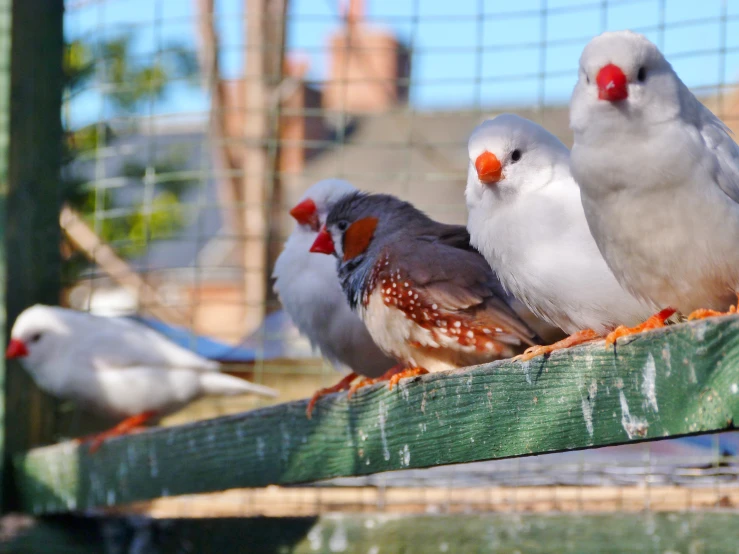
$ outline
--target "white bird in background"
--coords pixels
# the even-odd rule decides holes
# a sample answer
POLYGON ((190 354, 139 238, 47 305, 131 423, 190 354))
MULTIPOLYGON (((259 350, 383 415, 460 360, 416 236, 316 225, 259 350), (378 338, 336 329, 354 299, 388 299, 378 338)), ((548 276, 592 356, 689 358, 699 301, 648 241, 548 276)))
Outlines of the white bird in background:
POLYGON ((470 163, 466 191, 469 230, 472 244, 483 254, 507 290, 538 316, 573 335, 552 345, 531 347, 521 357, 526 359, 597 338, 621 324, 634 325, 653 313, 653 307, 636 299, 620 286, 601 255, 590 233, 580 199, 580 191, 569 172, 569 150, 560 140, 539 125, 516 115, 502 114, 479 125, 472 133, 468 145, 470 163))
POLYGON ((6 353, 7 360, 17 358, 42 390, 58 398, 73 401, 83 407, 110 417, 125 419, 111 430, 95 435, 91 450, 95 451, 105 439, 132 431, 149 421, 175 411, 197 398, 208 395, 226 396, 248 394, 276 397, 277 391, 219 372, 219 365, 177 345, 155 331, 139 323, 125 318, 103 317, 58 307, 35 305, 23 311, 15 321, 6 353))
MULTIPOLYGON (((664 308, 671 307, 694 318, 716 315, 730 307, 739 283, 739 151, 726 126, 694 97, 655 45, 638 33, 624 31, 601 34, 585 47, 580 60, 579 78, 571 100, 571 124, 575 137, 571 160, 572 172, 581 189, 582 202, 589 226, 599 248, 619 282, 636 295, 664 308)), ((642 329, 638 328, 618 330, 622 336, 642 329)))
POLYGON ((306 336, 315 348, 338 369, 350 369, 350 373, 335 386, 319 390, 308 405, 309 416, 315 402, 323 395, 348 389, 352 381, 360 375, 372 378, 379 377, 397 363, 388 357, 376 346, 364 324, 349 306, 338 280, 336 260, 329 256, 311 253, 310 249, 334 204, 345 195, 357 191, 347 180, 329 179, 317 182, 308 189, 299 202, 290 212, 297 224, 276 262, 273 274, 275 281, 274 287, 284 308, 302 334, 306 336))

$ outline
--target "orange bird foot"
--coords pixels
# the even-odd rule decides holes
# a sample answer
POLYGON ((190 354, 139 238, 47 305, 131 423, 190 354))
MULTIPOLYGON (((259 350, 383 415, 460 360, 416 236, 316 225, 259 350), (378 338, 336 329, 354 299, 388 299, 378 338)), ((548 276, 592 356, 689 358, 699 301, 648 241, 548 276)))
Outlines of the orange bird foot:
POLYGON ((351 372, 339 381, 336 385, 329 387, 320 389, 314 393, 306 408, 306 417, 310 420, 312 417, 312 411, 315 405, 320 398, 326 395, 347 390, 349 390, 352 382, 358 377, 358 374, 351 372))
POLYGON ((414 377, 427 374, 430 372, 424 368, 420 367, 412 367, 398 373, 395 373, 389 380, 389 390, 392 390, 395 385, 398 384, 401 379, 414 377))
POLYGON ((618 338, 631 335, 638 334, 642 332, 663 327, 666 320, 676 313, 676 310, 672 308, 666 308, 653 315, 641 324, 634 327, 629 328, 622 325, 617 327, 616 329, 607 335, 605 343, 607 347, 615 344, 618 338))
POLYGON ((737 313, 737 309, 739 308, 739 293, 735 293, 737 294, 737 306, 731 306, 727 312, 722 312, 714 310, 708 309, 698 309, 692 312, 688 317, 688 321, 704 319, 709 317, 713 317, 729 315, 737 313))
POLYGON ((397 375, 405 372, 408 369, 402 364, 397 364, 380 376, 376 378, 365 378, 353 385, 348 394, 348 399, 350 399, 358 389, 381 382, 392 380, 397 375))
POLYGON ((149 411, 129 417, 110 429, 96 434, 84 436, 75 440, 80 443, 91 443, 89 447, 89 453, 93 454, 100 448, 105 441, 111 438, 122 436, 139 432, 145 430, 144 424, 157 415, 155 411, 149 411))
POLYGON ((512 361, 527 361, 535 357, 543 355, 547 355, 557 350, 569 348, 580 344, 601 338, 599 334, 590 329, 586 329, 577 332, 561 340, 550 345, 542 346, 530 346, 524 353, 514 357, 512 361))

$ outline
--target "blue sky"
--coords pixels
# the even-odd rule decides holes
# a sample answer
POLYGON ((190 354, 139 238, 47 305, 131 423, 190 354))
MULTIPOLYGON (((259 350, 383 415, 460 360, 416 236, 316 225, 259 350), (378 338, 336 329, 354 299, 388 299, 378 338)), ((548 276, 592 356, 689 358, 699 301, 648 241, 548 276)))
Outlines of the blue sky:
MULTIPOLYGON (((587 40, 605 29, 631 28, 642 32, 660 45, 682 78, 691 87, 712 87, 721 81, 732 82, 739 78, 739 1, 720 0, 611 0, 604 11, 601 0, 518 0, 511 2, 492 0, 365 0, 370 25, 391 30, 414 50, 411 102, 419 110, 504 106, 567 102, 574 81, 579 54, 587 40)), ((68 0, 66 27, 68 37, 82 36, 91 40, 135 30, 137 52, 145 57, 156 51, 157 45, 173 40, 195 48, 193 0, 109 0, 74 6, 80 0, 68 0)), ((338 0, 290 0, 289 48, 310 60, 309 78, 319 80, 326 77, 327 58, 325 50, 326 37, 339 25, 338 0)), ((225 76, 239 76, 242 64, 244 0, 218 0, 218 24, 222 41, 221 63, 225 76)), ((202 111, 207 104, 204 93, 182 83, 173 87, 165 100, 152 109, 158 113, 202 111)), ((81 96, 74 110, 76 123, 92 122, 103 114, 97 94, 92 91, 81 96)))

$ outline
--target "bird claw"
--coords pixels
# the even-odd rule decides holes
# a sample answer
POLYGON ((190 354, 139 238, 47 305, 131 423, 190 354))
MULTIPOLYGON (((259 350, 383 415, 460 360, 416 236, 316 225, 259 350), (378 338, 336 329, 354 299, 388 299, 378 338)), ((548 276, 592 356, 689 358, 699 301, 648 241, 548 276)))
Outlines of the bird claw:
POLYGON ((145 430, 145 423, 157 415, 155 411, 148 411, 130 417, 122 421, 112 428, 102 432, 81 437, 75 440, 79 443, 90 443, 88 450, 90 454, 94 454, 102 445, 108 439, 141 432, 145 430))
POLYGON ((650 330, 660 328, 665 326, 665 321, 675 314, 676 310, 672 308, 666 308, 653 315, 641 324, 631 328, 620 325, 613 331, 607 335, 605 342, 606 348, 615 344, 619 338, 641 333, 650 330))
POLYGON ((350 389, 347 395, 348 400, 361 388, 374 384, 382 380, 381 378, 363 378, 358 382, 353 385, 350 389))
POLYGON ((402 378, 413 377, 429 373, 426 369, 420 367, 406 368, 400 364, 395 366, 379 377, 371 379, 367 378, 354 385, 349 392, 348 397, 349 399, 360 388, 378 383, 379 382, 388 381, 389 389, 390 391, 402 378))
POLYGON ((331 387, 321 389, 314 394, 307 406, 306 411, 306 415, 308 419, 312 419, 312 411, 319 398, 325 395, 346 390, 348 389, 347 400, 351 399, 355 392, 361 388, 381 382, 388 381, 390 390, 402 379, 408 377, 413 377, 429 373, 426 369, 418 367, 412 368, 405 368, 402 364, 398 364, 387 371, 382 375, 375 378, 364 378, 351 385, 352 381, 358 377, 357 373, 352 373, 343 378, 340 382, 331 387))
POLYGON ((312 417, 312 410, 319 399, 323 396, 337 392, 345 391, 346 390, 350 390, 351 383, 359 376, 355 373, 351 372, 341 379, 336 385, 329 387, 320 389, 314 393, 306 408, 306 417, 310 420, 312 417))
POLYGON ((389 380, 389 390, 392 390, 395 385, 398 384, 401 379, 414 377, 430 373, 425 368, 419 367, 413 367, 400 372, 393 375, 389 380))
POLYGON ((722 312, 710 309, 698 309, 692 312, 688 317, 688 321, 692 321, 704 319, 710 317, 718 317, 728 315, 736 314, 739 307, 739 293, 737 293, 737 305, 733 306, 730 306, 729 310, 725 312, 722 312))
POLYGON ((586 329, 577 332, 561 340, 550 345, 537 345, 527 348, 523 353, 512 358, 512 361, 521 361, 525 362, 538 356, 547 355, 557 350, 569 348, 590 341, 599 339, 601 335, 590 329, 586 329))

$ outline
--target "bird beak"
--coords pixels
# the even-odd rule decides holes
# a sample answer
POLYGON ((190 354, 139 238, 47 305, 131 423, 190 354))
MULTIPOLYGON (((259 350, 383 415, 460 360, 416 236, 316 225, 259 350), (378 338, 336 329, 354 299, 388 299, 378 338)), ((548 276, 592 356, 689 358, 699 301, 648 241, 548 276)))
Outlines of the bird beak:
POLYGON ((311 253, 335 254, 335 246, 330 233, 329 233, 324 224, 310 249, 311 253))
POLYGON ((609 64, 602 67, 598 73, 596 78, 596 82, 598 87, 598 98, 602 100, 606 100, 610 102, 615 102, 623 100, 628 97, 628 82, 626 77, 622 70, 617 66, 613 64, 609 64))
POLYGON ((300 224, 309 226, 314 231, 318 231, 320 226, 316 206, 313 200, 308 198, 299 203, 288 213, 300 224))
POLYGON ((28 351, 24 343, 17 339, 11 339, 8 345, 5 355, 6 359, 12 359, 24 357, 28 355, 28 351))
POLYGON ((477 172, 478 178, 482 183, 490 185, 499 182, 502 176, 502 167, 500 162, 495 155, 488 151, 485 151, 478 156, 475 162, 475 167, 477 172))

